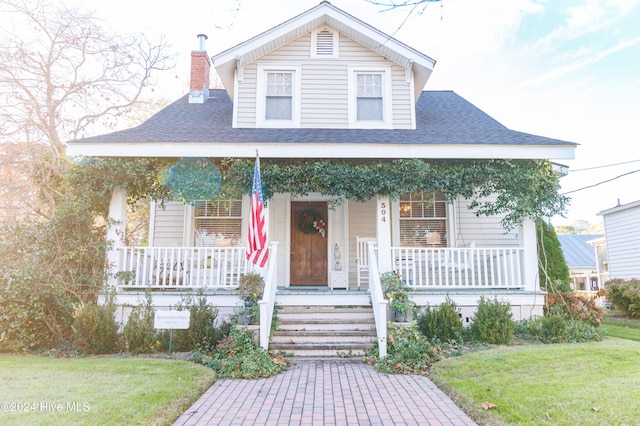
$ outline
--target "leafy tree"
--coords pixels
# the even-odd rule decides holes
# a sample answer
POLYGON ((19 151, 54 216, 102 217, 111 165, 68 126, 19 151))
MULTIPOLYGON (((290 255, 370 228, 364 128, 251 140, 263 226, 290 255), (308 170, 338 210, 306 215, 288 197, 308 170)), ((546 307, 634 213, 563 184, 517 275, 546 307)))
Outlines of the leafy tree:
POLYGON ((557 235, 558 234, 567 234, 572 235, 576 234, 576 230, 573 226, 569 225, 559 225, 561 226, 556 226, 554 229, 557 235))
POLYGON ((570 274, 558 239, 555 231, 553 227, 541 219, 536 220, 539 272, 540 282, 540 286, 554 292, 561 291, 569 291, 570 274))
POLYGON ((114 35, 109 33, 91 13, 62 3, 42 0, 0 0, 0 44, 0 120, 3 124, 0 128, 0 177, 3 189, 3 198, 10 200, 4 207, 22 206, 20 214, 34 214, 50 219, 60 198, 64 196, 58 186, 70 165, 65 158, 66 141, 81 137, 89 130, 101 129, 111 130, 142 101, 145 88, 151 85, 152 73, 169 68, 165 42, 151 43, 141 35, 114 35))

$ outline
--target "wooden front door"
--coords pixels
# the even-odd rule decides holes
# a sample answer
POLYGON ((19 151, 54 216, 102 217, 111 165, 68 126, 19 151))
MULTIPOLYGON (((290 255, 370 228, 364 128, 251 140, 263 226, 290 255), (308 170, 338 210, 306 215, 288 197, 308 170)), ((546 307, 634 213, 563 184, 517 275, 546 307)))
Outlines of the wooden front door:
POLYGON ((323 286, 328 285, 328 247, 326 229, 327 231, 327 202, 291 202, 291 234, 290 271, 290 285, 302 285, 323 286), (313 221, 321 219, 324 223, 325 235, 323 236, 318 230, 313 227, 313 221))

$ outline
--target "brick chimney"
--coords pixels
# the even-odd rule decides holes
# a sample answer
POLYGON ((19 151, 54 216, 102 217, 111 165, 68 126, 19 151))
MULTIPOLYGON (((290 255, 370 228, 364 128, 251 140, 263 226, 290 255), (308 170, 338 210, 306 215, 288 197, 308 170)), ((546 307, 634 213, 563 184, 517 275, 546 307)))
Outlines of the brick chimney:
POLYGON ((191 52, 191 71, 190 80, 189 103, 204 103, 209 98, 209 88, 211 61, 206 52, 205 47, 205 41, 209 38, 204 34, 198 34, 199 43, 199 50, 191 52))

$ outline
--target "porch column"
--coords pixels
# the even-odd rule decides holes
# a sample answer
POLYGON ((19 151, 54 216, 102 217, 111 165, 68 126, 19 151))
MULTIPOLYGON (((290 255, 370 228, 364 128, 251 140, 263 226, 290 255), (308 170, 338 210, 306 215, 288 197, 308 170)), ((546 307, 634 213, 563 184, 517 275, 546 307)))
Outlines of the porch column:
POLYGON ((521 244, 524 249, 523 269, 524 275, 525 290, 530 291, 535 291, 540 290, 539 284, 538 273, 537 239, 535 222, 531 219, 527 219, 522 223, 521 244))
POLYGON ((117 248, 124 246, 126 227, 127 199, 127 191, 121 188, 115 188, 112 193, 109 209, 107 231, 107 242, 112 244, 107 253, 107 258, 110 275, 107 281, 109 285, 115 285, 118 281, 111 275, 119 270, 119 260, 117 248))
POLYGON ((378 269, 380 273, 384 273, 393 269, 391 255, 391 217, 390 212, 391 204, 388 196, 377 196, 376 229, 376 234, 378 250, 378 269))

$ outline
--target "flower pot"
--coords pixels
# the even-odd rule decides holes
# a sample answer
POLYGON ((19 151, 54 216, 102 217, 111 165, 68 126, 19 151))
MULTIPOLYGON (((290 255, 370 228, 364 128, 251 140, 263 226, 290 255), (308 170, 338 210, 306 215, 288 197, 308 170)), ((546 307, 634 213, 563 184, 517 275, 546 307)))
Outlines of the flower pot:
POLYGON ((258 319, 256 315, 252 315, 251 311, 246 310, 242 312, 241 319, 243 325, 254 325, 258 324, 258 319))
POLYGON ((244 306, 247 307, 252 307, 257 305, 257 302, 253 300, 248 300, 244 302, 244 306))
POLYGON ((406 311, 400 311, 396 309, 392 309, 391 312, 391 317, 394 322, 407 322, 408 320, 408 312, 406 311))

